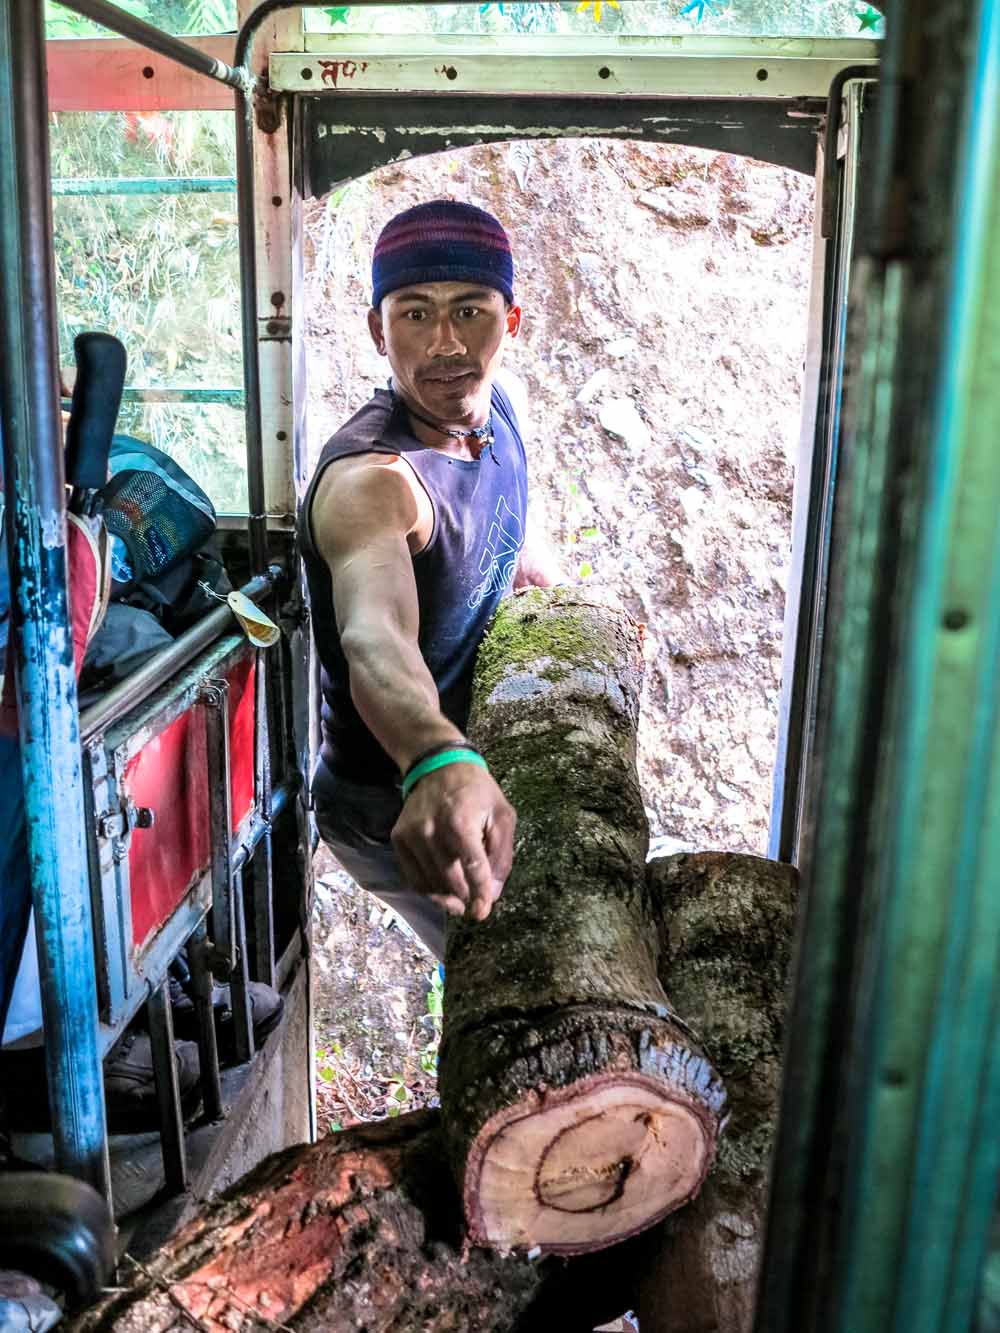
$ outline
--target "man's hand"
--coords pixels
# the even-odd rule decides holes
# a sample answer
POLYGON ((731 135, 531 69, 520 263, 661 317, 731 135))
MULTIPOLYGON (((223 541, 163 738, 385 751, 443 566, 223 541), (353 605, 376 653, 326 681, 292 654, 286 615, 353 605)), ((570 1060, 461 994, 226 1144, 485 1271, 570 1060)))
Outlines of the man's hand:
POLYGON ((451 915, 468 914, 474 921, 486 920, 511 870, 516 814, 487 770, 473 764, 453 763, 427 774, 414 786, 393 829, 392 842, 406 878, 414 889, 429 897, 451 915))

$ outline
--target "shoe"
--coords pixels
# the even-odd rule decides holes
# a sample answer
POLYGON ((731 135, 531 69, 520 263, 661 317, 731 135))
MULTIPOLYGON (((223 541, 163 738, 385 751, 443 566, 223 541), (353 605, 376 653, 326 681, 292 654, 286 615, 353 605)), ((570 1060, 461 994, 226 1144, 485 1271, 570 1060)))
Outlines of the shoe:
MULTIPOLYGON (((133 1133, 160 1128, 153 1066, 151 1037, 147 1033, 131 1031, 126 1033, 112 1049, 105 1062, 104 1073, 105 1094, 109 1131, 123 1133, 133 1133)), ((186 1120, 194 1112, 200 1100, 199 1053, 195 1043, 175 1039, 173 1049, 178 1079, 182 1114, 186 1120)))
MULTIPOLYGON (((249 982, 248 995, 255 1048, 259 1048, 278 1024, 283 1012, 283 999, 277 991, 263 983, 249 982)), ((231 1002, 231 987, 227 984, 215 984, 212 991, 212 1004, 215 1021, 220 1065, 236 1064, 235 1028, 231 1002)), ((198 1033, 197 1011, 193 995, 188 987, 175 976, 170 976, 170 996, 175 1036, 196 1041, 198 1033)))
MULTIPOLYGON (((160 1126, 150 1037, 147 1033, 130 1030, 113 1046, 104 1063, 104 1082, 109 1132, 134 1133, 159 1130, 160 1126)), ((10 1129, 24 1132, 51 1127, 44 1046, 29 1049, 5 1051, 0 1056, 0 1078, 7 1093, 7 1116, 10 1129)), ((173 1050, 177 1071, 182 1113, 186 1119, 195 1112, 201 1096, 197 1046, 190 1042, 176 1041, 173 1050)))

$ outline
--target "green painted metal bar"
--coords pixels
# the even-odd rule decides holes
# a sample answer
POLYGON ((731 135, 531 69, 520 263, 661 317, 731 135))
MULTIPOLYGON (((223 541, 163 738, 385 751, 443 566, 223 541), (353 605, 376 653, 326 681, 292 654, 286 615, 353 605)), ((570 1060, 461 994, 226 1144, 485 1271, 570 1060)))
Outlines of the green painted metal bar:
POLYGON ((0 322, 0 406, 12 595, 11 647, 16 681, 32 896, 36 914, 46 1059, 57 1166, 105 1191, 109 1189, 102 1076, 97 1037, 97 999, 82 769, 72 637, 69 624, 65 484, 59 412, 43 5, 0 0, 0 296, 5 316, 0 322))
POLYGON ((236 192, 236 177, 82 177, 78 178, 55 178, 52 182, 52 192, 54 196, 102 196, 117 195, 128 196, 215 193, 236 192))
POLYGON ((851 373, 821 691, 820 733, 803 858, 806 892, 757 1322, 760 1333, 969 1333, 1000 1169, 995 1129, 1000 1108, 1000 899, 995 885, 1000 839, 1000 749, 996 695, 1000 664, 1000 478, 995 445, 1000 419, 1000 7, 994 0, 912 0, 889 33, 891 80, 883 83, 882 162, 892 177, 881 186, 853 288, 850 342, 861 354, 851 373), (927 42, 951 23, 963 32, 960 44, 927 42))
MULTIPOLYGON (((242 409, 245 399, 244 390, 240 387, 211 388, 191 387, 130 387, 123 390, 121 402, 137 404, 216 404, 242 409)), ((64 409, 68 410, 71 399, 62 399, 64 409)))
POLYGON ((843 444, 831 549, 832 564, 815 751, 823 757, 819 783, 814 777, 803 835, 802 864, 806 885, 793 983, 792 1017, 784 1057, 782 1105, 774 1156, 755 1333, 797 1333, 827 1329, 829 1288, 822 1276, 828 1237, 831 1153, 835 1142, 839 1088, 848 1054, 846 1001, 861 909, 860 867, 864 856, 864 826, 858 818, 870 800, 870 781, 881 725, 881 702, 869 687, 884 652, 884 626, 895 570, 887 535, 891 528, 893 373, 899 357, 900 314, 906 285, 899 265, 879 273, 866 257, 855 263, 856 302, 859 289, 867 335, 858 375, 858 397, 866 406, 856 422, 856 438, 843 444))
POLYGON ((848 1112, 859 1127, 856 1217, 846 1217, 842 1329, 889 1328, 898 1333, 967 1333, 996 1194, 1000 1155, 996 1131, 1000 1091, 994 1052, 1000 1032, 1000 901, 996 881, 1000 835, 1000 739, 997 696, 1000 662, 1000 383, 1000 3, 980 0, 967 20, 967 40, 976 60, 966 87, 945 344, 934 394, 932 428, 917 530, 915 576, 901 634, 898 699, 885 754, 885 843, 878 878, 883 914, 863 986, 871 1001, 865 1068, 848 1112))

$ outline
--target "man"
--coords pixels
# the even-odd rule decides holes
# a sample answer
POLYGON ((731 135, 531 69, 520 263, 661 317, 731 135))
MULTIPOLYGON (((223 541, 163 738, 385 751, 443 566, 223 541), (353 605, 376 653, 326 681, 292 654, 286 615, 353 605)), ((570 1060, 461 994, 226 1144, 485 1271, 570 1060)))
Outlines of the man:
POLYGON ((511 869, 515 812, 464 735, 476 650, 500 599, 512 587, 547 586, 561 579, 554 561, 539 543, 526 542, 527 472, 519 425, 509 397, 496 381, 507 343, 519 335, 522 310, 514 303, 512 259, 508 237, 495 217, 468 204, 439 200, 409 209, 388 222, 377 241, 372 264, 373 299, 367 325, 378 352, 388 358, 393 378, 324 447, 300 515, 301 548, 310 591, 314 635, 322 669, 322 749, 312 785, 319 832, 350 875, 403 915, 436 956, 442 957, 445 912, 485 920, 511 869))

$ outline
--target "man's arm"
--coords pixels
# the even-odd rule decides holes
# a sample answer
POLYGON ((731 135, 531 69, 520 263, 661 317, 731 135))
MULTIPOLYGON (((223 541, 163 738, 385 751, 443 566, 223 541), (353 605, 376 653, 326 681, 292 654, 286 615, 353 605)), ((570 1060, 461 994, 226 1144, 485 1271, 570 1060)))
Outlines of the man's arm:
MULTIPOLYGON (((441 712, 436 686, 418 647, 419 611, 408 538, 417 524, 418 512, 412 488, 399 463, 368 460, 331 465, 314 498, 312 524, 317 547, 330 569, 341 645, 348 663, 352 698, 362 719, 404 773, 423 750, 465 738, 441 712)), ((409 882, 455 915, 468 910, 475 920, 485 920, 509 873, 513 854, 514 812, 485 768, 457 762, 428 774, 415 785, 392 832, 393 844, 409 882)))

